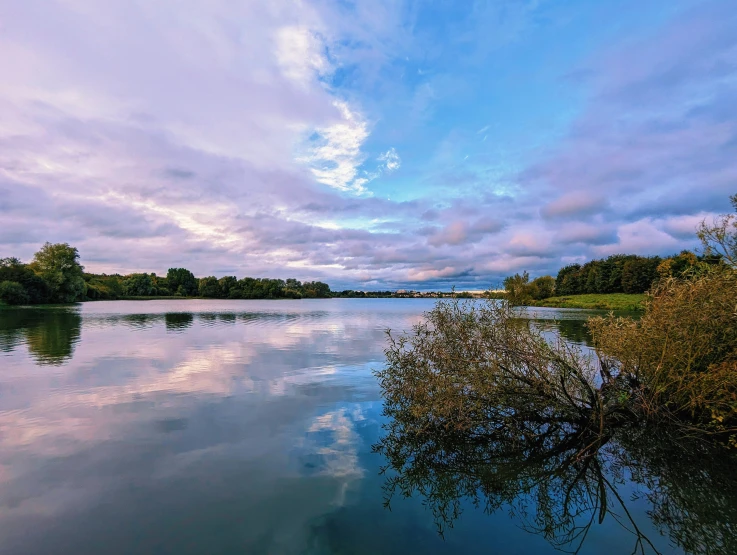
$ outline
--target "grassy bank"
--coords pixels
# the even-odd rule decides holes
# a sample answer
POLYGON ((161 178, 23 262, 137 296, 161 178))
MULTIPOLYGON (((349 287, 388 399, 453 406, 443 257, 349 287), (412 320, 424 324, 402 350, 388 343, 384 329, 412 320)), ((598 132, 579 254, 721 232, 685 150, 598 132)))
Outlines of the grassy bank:
POLYGON ((611 310, 634 311, 643 310, 643 302, 645 298, 645 294, 635 294, 614 293, 610 294, 587 294, 553 297, 533 302, 532 306, 563 308, 596 309, 611 310))

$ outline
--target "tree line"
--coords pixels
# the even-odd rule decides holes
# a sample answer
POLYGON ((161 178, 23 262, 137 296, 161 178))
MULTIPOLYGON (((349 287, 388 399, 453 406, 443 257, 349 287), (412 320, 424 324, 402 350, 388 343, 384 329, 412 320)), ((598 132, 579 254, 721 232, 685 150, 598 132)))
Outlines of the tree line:
POLYGON ((327 298, 333 295, 328 284, 318 281, 302 282, 296 279, 279 279, 226 276, 219 279, 213 276, 198 278, 189 270, 182 268, 170 268, 165 276, 159 276, 154 273, 135 273, 127 275, 86 273, 80 264, 78 250, 66 243, 52 244, 47 242, 34 256, 28 265, 17 258, 0 258, 0 301, 10 305, 61 303, 66 303, 89 300, 114 300, 129 297, 196 297, 226 299, 281 299, 327 298))
POLYGON ((650 290, 658 281, 669 278, 680 278, 698 271, 706 266, 723 265, 723 256, 715 252, 698 255, 690 251, 685 250, 678 254, 667 257, 617 254, 603 259, 592 260, 583 264, 571 264, 560 269, 555 278, 551 276, 542 276, 531 280, 528 271, 505 278, 503 283, 507 297, 514 300, 518 304, 531 300, 539 300, 555 296, 577 295, 581 294, 644 293, 650 290))

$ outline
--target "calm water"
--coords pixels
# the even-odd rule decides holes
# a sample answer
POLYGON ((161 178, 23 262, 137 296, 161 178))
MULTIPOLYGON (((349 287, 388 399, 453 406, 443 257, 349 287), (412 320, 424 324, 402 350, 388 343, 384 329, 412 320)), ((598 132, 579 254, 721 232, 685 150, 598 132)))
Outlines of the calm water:
MULTIPOLYGON (((437 532, 437 522, 421 497, 393 500, 391 512, 383 507, 382 457, 370 451, 382 432, 380 391, 371 370, 382 365, 385 329, 409 329, 434 303, 415 299, 285 301, 164 301, 87 303, 69 308, 0 310, 0 554, 257 553, 289 554, 398 553, 557 553, 543 537, 523 530, 517 518, 502 510, 489 515, 469 505, 442 539, 437 532)), ((630 553, 633 537, 610 517, 590 529, 583 553, 630 553)), ((650 501, 625 479, 621 490, 637 523, 662 553, 680 553, 649 519, 650 501)), ((542 324, 577 344, 587 343, 581 312, 537 310, 542 324)))

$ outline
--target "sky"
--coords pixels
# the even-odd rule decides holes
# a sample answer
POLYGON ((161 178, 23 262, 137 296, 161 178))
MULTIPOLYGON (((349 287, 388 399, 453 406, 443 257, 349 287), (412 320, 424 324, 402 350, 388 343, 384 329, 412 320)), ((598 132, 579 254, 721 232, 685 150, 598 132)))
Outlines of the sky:
POLYGON ((527 270, 534 276, 556 273, 561 266, 619 253, 666 255, 698 247, 694 231, 700 220, 729 211, 729 195, 737 193, 737 12, 732 1, 658 0, 467 0, 207 0, 0 0, 0 255, 28 260, 45 241, 75 245, 88 272, 165 272, 169 267, 186 267, 197 275, 271 277, 324 280, 335 289, 481 289, 498 286, 505 275, 527 270))

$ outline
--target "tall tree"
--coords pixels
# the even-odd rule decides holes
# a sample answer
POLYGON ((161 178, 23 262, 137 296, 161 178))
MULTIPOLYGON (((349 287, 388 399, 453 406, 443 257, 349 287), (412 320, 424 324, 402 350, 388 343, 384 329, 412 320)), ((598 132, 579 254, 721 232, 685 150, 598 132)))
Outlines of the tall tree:
POLYGON ((52 244, 48 242, 34 255, 33 262, 29 265, 48 285, 52 302, 73 302, 83 298, 85 290, 85 282, 83 276, 83 267, 78 263, 79 255, 78 250, 66 243, 52 244))
POLYGON ((198 293, 198 281, 190 270, 182 268, 170 268, 167 273, 167 278, 168 289, 174 294, 185 296, 196 296, 198 293))
POLYGON ((706 255, 720 255, 726 263, 733 267, 737 267, 737 194, 730 196, 730 201, 736 213, 728 214, 723 214, 714 219, 711 225, 708 225, 705 219, 700 225, 697 234, 703 245, 704 249, 706 255))

